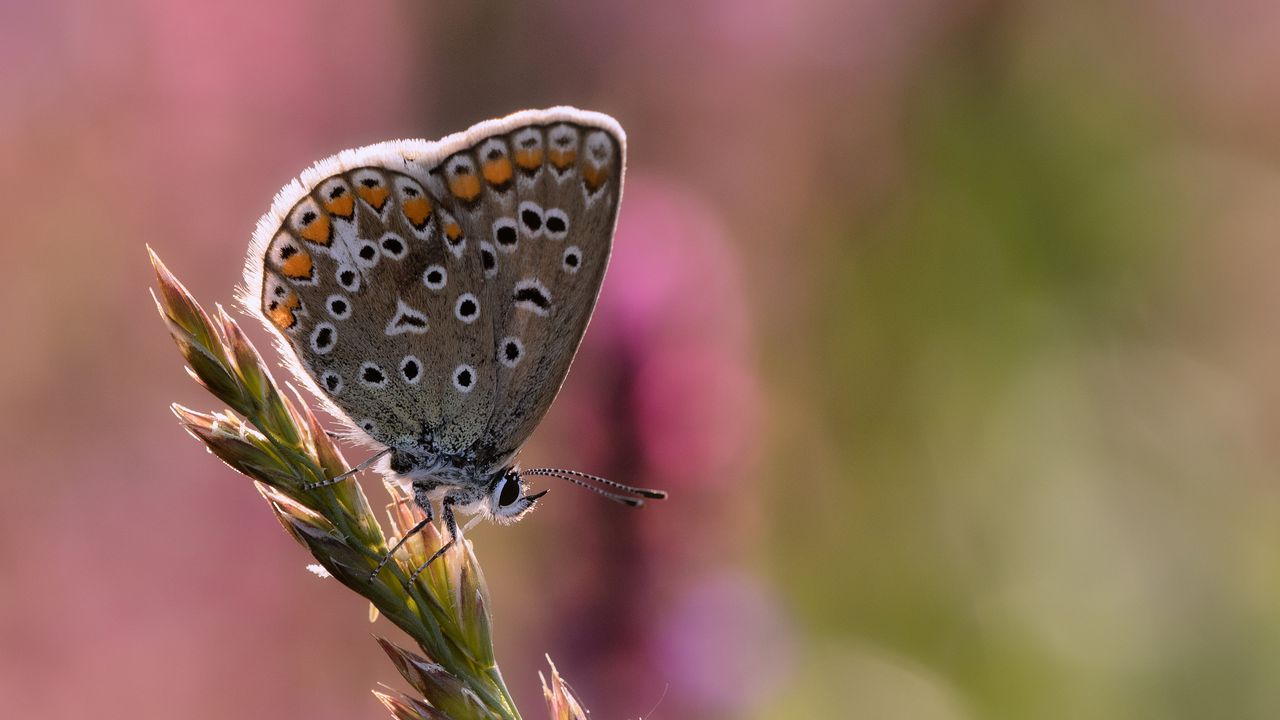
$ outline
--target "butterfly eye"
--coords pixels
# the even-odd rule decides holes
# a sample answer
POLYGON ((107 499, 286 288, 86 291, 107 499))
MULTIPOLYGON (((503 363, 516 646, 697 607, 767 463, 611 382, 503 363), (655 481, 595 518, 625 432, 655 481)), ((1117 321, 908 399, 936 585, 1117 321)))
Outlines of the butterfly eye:
POLYGON ((519 500, 521 494, 519 480, 505 477, 501 482, 502 486, 499 492, 498 503, 500 507, 507 507, 513 504, 519 500))
POLYGON ((487 501, 490 518, 498 523, 507 524, 517 521, 531 510, 538 499, 544 495, 545 491, 526 495, 519 471, 513 468, 508 468, 500 474, 490 488, 487 501))

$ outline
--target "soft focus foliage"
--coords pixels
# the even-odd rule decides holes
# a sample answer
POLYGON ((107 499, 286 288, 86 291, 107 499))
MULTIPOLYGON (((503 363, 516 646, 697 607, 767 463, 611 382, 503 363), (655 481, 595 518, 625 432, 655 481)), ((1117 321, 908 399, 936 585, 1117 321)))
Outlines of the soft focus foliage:
POLYGON ((52 1, 0 8, 0 188, 5 195, 3 369, 6 522, 0 525, 0 706, 16 717, 240 717, 385 717, 366 689, 389 676, 385 654, 368 636, 395 633, 391 625, 357 626, 365 606, 331 580, 318 580, 234 474, 183 440, 164 408, 170 400, 204 407, 155 322, 141 246, 152 244, 199 298, 230 300, 252 225, 285 180, 323 154, 385 138, 440 135, 519 107, 571 103, 613 113, 628 130, 631 162, 614 258, 597 313, 562 395, 523 459, 672 490, 672 500, 635 514, 557 485, 537 512, 514 528, 478 527, 470 534, 493 592, 494 640, 515 700, 537 708, 544 651, 566 672, 580 701, 599 718, 1268 718, 1280 715, 1280 385, 1277 381, 1280 229, 1280 8, 1264 3, 865 0, 497 3, 52 1))

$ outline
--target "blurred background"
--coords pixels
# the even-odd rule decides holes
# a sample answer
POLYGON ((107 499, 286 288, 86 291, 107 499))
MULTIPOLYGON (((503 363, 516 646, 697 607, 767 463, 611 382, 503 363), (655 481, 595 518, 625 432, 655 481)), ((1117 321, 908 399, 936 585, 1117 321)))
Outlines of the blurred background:
POLYGON ((211 410, 215 402, 188 380, 149 298, 148 243, 206 305, 231 302, 251 229, 279 187, 314 160, 343 148, 399 137, 437 137, 514 109, 565 103, 612 113, 628 131, 630 167, 613 262, 577 364, 525 458, 671 490, 671 501, 634 513, 563 486, 525 523, 471 532, 493 592, 500 662, 528 718, 543 717, 536 673, 548 652, 597 718, 1272 718, 1280 716, 1280 283, 1280 5, 1254 1, 788 0, 616 3, 237 1, 5 2, 0 2, 0 186, 4 198, 0 451, 0 709, 11 718, 385 718, 369 689, 400 680, 370 636, 398 632, 335 582, 314 577, 251 486, 178 430, 169 402, 211 410))

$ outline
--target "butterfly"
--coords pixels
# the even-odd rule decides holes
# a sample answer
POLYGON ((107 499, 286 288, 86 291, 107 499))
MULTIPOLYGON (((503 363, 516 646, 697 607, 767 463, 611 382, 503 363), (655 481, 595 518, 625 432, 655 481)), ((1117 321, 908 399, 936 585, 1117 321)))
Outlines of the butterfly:
POLYGON ((350 436, 378 451, 348 472, 309 487, 332 484, 372 466, 410 491, 426 517, 389 551, 372 575, 376 577, 404 541, 433 521, 437 503, 450 540, 411 576, 415 577, 458 539, 457 512, 510 524, 527 514, 546 491, 530 493, 527 477, 556 476, 633 507, 666 496, 662 491, 631 487, 589 474, 554 468, 520 469, 514 460, 558 393, 589 322, 608 263, 623 184, 626 142, 620 124, 605 114, 560 107, 525 111, 481 123, 437 141, 397 140, 346 151, 316 163, 279 191, 269 212, 258 222, 247 257, 241 302, 271 330, 289 369, 347 429, 350 436))

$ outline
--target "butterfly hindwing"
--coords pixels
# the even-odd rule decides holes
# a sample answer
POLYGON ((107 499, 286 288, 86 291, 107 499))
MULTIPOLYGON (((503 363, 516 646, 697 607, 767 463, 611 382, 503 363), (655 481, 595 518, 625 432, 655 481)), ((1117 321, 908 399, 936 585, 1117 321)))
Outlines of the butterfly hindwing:
MULTIPOLYGON (((294 258, 309 258, 312 272, 305 281, 273 267, 269 252, 264 267, 263 311, 296 356, 301 370, 318 392, 352 424, 381 443, 394 446, 413 446, 439 404, 427 388, 416 387, 426 375, 425 360, 415 360, 416 340, 429 331, 429 317, 440 312, 432 303, 426 288, 411 281, 439 250, 438 230, 429 195, 413 177, 386 167, 364 166, 324 177, 287 212, 279 234, 290 247, 283 250, 294 258), (285 303, 295 301, 302 311, 291 317, 270 304, 283 287, 285 303)), ((295 270, 307 264, 295 259, 295 270)))

